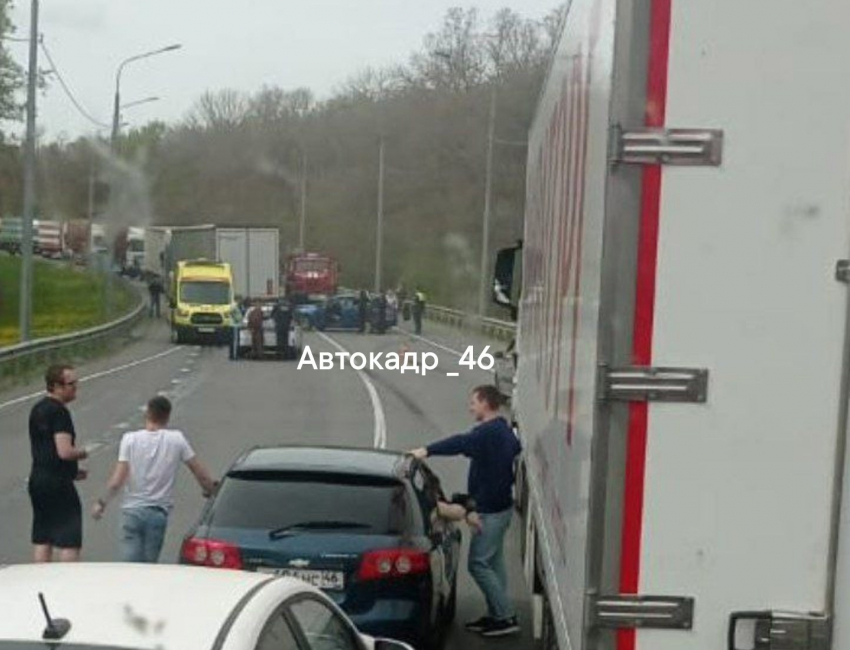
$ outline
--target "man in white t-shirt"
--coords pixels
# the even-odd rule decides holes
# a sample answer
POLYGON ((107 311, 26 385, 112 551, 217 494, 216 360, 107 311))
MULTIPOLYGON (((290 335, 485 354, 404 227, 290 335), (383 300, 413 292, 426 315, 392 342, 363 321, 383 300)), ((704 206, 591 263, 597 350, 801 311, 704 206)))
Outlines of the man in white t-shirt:
POLYGON ((95 503, 92 514, 96 520, 102 517, 108 503, 123 486, 121 555, 124 562, 157 563, 161 552, 169 514, 174 505, 173 492, 177 472, 183 463, 188 467, 202 488, 205 497, 212 493, 216 484, 205 467, 200 463, 182 432, 165 428, 168 424, 172 408, 170 401, 166 397, 156 396, 147 403, 145 429, 125 433, 120 444, 118 462, 107 485, 107 493, 95 503))

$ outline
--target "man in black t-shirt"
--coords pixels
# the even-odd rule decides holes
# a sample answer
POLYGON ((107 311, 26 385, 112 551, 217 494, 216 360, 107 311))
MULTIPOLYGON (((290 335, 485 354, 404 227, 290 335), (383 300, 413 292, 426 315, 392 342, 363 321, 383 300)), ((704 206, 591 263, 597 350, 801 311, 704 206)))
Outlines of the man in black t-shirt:
POLYGON ((78 461, 87 458, 87 451, 75 447, 76 435, 71 415, 66 405, 76 398, 77 380, 73 367, 66 365, 56 365, 49 368, 45 376, 47 395, 32 407, 29 420, 29 433, 32 457, 32 466, 28 484, 28 489, 33 509, 32 539, 35 562, 52 562, 54 548, 58 550, 58 560, 63 561, 75 561, 79 560, 82 543, 82 509, 74 481, 86 479, 87 472, 78 468, 78 461))

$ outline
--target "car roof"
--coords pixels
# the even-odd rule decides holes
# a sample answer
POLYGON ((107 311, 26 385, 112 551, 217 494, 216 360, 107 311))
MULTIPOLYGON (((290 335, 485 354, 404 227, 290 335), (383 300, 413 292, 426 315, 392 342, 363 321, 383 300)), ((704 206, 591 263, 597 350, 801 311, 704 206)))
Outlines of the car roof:
POLYGON ((325 446, 309 446, 288 445, 278 446, 256 447, 247 452, 231 466, 231 471, 290 471, 323 472, 394 478, 403 478, 407 476, 410 464, 406 455, 398 452, 361 448, 325 446))
MULTIPOLYGON (((39 641, 46 624, 37 595, 43 593, 51 617, 68 619, 72 627, 62 641, 68 644, 97 644, 131 648, 167 648, 171 650, 201 650, 212 648, 218 635, 228 618, 246 596, 278 580, 262 574, 187 566, 92 563, 37 564, 0 567, 0 640, 39 641)), ((280 578, 292 584, 282 586, 296 593, 299 589, 299 582, 280 578)))

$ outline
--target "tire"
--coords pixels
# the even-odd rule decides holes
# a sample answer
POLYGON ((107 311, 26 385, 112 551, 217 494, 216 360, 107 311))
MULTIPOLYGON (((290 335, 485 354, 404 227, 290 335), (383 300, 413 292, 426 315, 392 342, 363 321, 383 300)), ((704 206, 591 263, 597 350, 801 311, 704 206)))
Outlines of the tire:
POLYGON ((183 329, 178 326, 172 326, 172 341, 178 345, 182 345, 188 343, 188 338, 187 333, 183 331, 183 329))

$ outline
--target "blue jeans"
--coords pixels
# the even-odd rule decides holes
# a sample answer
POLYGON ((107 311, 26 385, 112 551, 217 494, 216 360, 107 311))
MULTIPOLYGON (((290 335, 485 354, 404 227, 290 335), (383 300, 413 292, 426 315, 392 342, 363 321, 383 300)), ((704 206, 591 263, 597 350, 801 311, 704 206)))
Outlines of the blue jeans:
POLYGON ((147 563, 157 563, 163 544, 168 518, 168 512, 163 508, 151 507, 123 508, 122 514, 121 558, 124 562, 147 563))
POLYGON ((513 507, 499 513, 480 514, 483 525, 481 533, 472 535, 469 552, 468 569, 472 577, 485 596, 490 617, 501 620, 513 617, 515 612, 508 596, 508 585, 504 554, 504 537, 510 525, 513 507))

